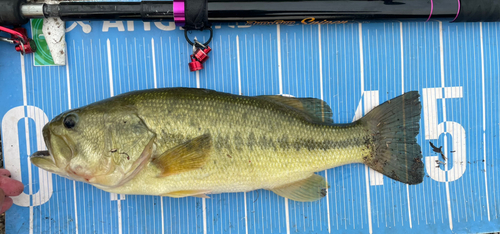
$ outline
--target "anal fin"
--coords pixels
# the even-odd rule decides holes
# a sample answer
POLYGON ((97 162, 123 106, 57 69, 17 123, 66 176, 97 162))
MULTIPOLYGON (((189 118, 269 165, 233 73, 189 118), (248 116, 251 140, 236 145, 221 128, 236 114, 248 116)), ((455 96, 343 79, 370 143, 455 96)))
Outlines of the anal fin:
POLYGON ((152 164, 159 168, 162 172, 157 177, 162 177, 177 174, 188 171, 201 168, 206 163, 211 151, 212 145, 212 140, 210 134, 204 134, 176 146, 157 157, 152 160, 152 164))
POLYGON ((304 202, 315 201, 320 199, 326 196, 329 186, 323 177, 313 174, 311 177, 298 181, 275 188, 270 190, 280 196, 287 198, 291 200, 304 202))
POLYGON ((166 196, 176 198, 188 197, 189 196, 203 198, 211 198, 205 194, 207 194, 211 191, 203 190, 184 190, 182 191, 177 191, 165 194, 162 194, 162 196, 166 196))

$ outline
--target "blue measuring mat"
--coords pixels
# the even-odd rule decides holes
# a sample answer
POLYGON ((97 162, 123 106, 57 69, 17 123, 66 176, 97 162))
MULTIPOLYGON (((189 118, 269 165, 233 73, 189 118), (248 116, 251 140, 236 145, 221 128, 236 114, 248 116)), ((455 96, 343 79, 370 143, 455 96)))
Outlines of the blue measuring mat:
MULTIPOLYGON (((0 42, 0 115, 5 166, 25 185, 24 194, 14 198, 15 204, 6 214, 6 233, 231 233, 235 234, 296 233, 446 233, 492 232, 500 230, 499 152, 500 142, 499 47, 500 23, 393 22, 331 24, 258 25, 230 24, 215 24, 212 51, 204 70, 189 73, 188 64, 192 48, 184 39, 184 32, 171 22, 113 21, 67 22, 67 66, 34 66, 33 55, 21 56, 8 44, 0 42), (38 150, 46 150, 41 133, 42 126, 61 112, 133 90, 180 86, 206 88, 242 95, 287 94, 292 96, 321 98, 331 105, 335 124, 352 122, 380 103, 411 90, 420 91, 423 106, 418 141, 422 148, 426 174, 422 184, 408 186, 385 177, 361 164, 351 164, 320 172, 331 186, 326 197, 316 202, 296 202, 282 198, 267 190, 238 193, 210 195, 209 199, 110 194, 87 184, 66 179, 43 171, 29 163, 28 156, 38 150), (442 147, 446 160, 432 150, 430 143, 442 147)), ((207 40, 208 34, 197 33, 199 41, 207 40)))

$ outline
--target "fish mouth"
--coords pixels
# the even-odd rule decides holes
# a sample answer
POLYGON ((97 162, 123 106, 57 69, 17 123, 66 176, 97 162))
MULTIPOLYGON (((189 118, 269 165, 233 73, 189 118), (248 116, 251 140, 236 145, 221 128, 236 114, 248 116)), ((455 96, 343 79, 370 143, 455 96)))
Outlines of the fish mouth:
POLYGON ((42 133, 44 140, 44 142, 47 148, 47 150, 38 151, 32 154, 30 157, 47 157, 52 155, 51 152, 52 152, 51 147, 51 133, 49 129, 49 124, 47 124, 43 127, 42 132, 42 133))
POLYGON ((52 151, 51 146, 51 132, 49 128, 49 123, 44 126, 42 130, 42 134, 44 139, 44 141, 49 153, 50 156, 52 151))
POLYGON ((49 151, 48 150, 44 150, 42 151, 38 151, 32 154, 30 157, 50 157, 51 155, 49 151))
POLYGON ((49 124, 47 124, 43 127, 42 132, 43 137, 47 150, 38 151, 32 154, 31 157, 47 157, 52 155, 51 138, 51 132, 49 128, 49 124))
POLYGON ((30 156, 30 159, 31 163, 38 167, 48 171, 55 172, 56 169, 58 169, 56 165, 50 149, 50 138, 51 140, 50 133, 48 128, 48 124, 46 125, 45 125, 42 131, 43 136, 45 144, 46 145, 48 150, 44 150, 38 151, 34 153, 30 156))
POLYGON ((38 151, 34 153, 30 156, 30 162, 36 166, 49 172, 59 174, 60 170, 56 165, 52 156, 49 151, 45 150, 41 151, 38 151))
POLYGON ((36 166, 45 170, 59 174, 67 174, 61 169, 67 166, 72 156, 72 151, 69 145, 64 138, 64 137, 56 135, 51 132, 49 128, 49 123, 42 130, 44 140, 47 150, 41 150, 34 153, 30 156, 30 161, 36 166))

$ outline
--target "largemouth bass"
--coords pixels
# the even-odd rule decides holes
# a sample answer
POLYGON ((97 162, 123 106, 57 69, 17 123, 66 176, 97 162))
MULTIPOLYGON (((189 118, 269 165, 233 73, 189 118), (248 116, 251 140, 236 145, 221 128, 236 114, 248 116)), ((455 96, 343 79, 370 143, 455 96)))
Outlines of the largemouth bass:
POLYGON ((281 96, 240 96, 203 89, 181 88, 165 88, 130 92, 62 113, 43 127, 43 135, 48 151, 39 151, 31 156, 31 162, 38 167, 67 178, 91 184, 100 189, 114 193, 184 197, 188 196, 205 197, 209 194, 233 192, 245 192, 260 189, 270 190, 281 196, 297 201, 315 201, 325 196, 329 187, 325 179, 314 172, 352 163, 362 163, 392 179, 408 184, 417 184, 423 181, 424 172, 421 151, 416 139, 418 133, 421 108, 418 92, 414 91, 399 96, 376 107, 362 118, 352 123, 333 124, 331 108, 321 100, 313 98, 297 98, 281 96))

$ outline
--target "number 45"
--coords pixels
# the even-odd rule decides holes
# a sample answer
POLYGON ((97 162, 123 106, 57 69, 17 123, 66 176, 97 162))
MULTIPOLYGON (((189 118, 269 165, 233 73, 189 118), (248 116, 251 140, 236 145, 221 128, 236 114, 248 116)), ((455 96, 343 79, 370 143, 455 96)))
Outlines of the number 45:
POLYGON ((463 98, 463 92, 462 87, 446 87, 442 88, 427 88, 423 89, 423 97, 424 127, 426 140, 438 140, 441 134, 444 134, 444 146, 442 149, 443 155, 453 155, 453 157, 447 157, 446 161, 439 156, 425 156, 425 163, 427 172, 432 179, 441 182, 448 182, 457 180, 463 175, 466 169, 466 134, 464 129, 459 123, 446 120, 446 108, 445 99, 456 98, 463 98), (438 124, 438 100, 441 99, 443 104, 442 112, 444 121, 438 124), (447 147, 447 141, 448 133, 452 139, 452 147, 447 147), (439 165, 444 163, 444 169, 439 165))

